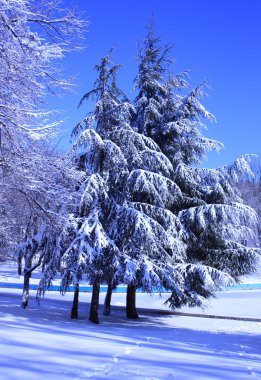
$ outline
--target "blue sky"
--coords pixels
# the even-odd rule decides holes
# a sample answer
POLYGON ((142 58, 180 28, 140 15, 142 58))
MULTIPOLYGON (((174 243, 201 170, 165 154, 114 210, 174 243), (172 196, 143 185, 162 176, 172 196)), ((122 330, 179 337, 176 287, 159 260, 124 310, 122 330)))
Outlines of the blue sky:
POLYGON ((68 73, 78 74, 74 94, 67 95, 61 100, 53 100, 52 104, 66 111, 64 115, 67 119, 63 128, 65 137, 61 140, 65 147, 68 143, 68 135, 73 127, 90 109, 87 104, 77 111, 77 105, 81 96, 91 88, 95 78, 94 66, 111 47, 115 47, 114 62, 123 64, 118 83, 131 99, 135 95, 132 91, 133 79, 136 73, 137 42, 146 34, 145 25, 149 23, 153 11, 155 18, 155 28, 157 35, 161 36, 162 42, 173 44, 173 57, 176 62, 174 68, 176 73, 187 69, 191 70, 191 84, 195 85, 206 79, 211 87, 208 92, 209 96, 203 100, 203 104, 215 115, 218 123, 209 123, 206 136, 222 141, 226 148, 218 154, 212 152, 204 165, 210 167, 220 166, 231 162, 243 153, 254 153, 261 154, 261 124, 259 115, 261 110, 261 0, 106 0, 78 0, 78 7, 84 11, 90 23, 86 37, 86 48, 84 52, 71 54, 63 62, 65 69, 68 73))

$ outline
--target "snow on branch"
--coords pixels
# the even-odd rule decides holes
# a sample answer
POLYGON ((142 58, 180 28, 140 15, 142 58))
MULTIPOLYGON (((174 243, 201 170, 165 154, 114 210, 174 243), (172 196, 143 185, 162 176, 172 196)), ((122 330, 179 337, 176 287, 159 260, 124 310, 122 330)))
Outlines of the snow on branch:
POLYGON ((169 179, 159 174, 151 172, 144 170, 138 169, 131 172, 127 183, 127 187, 131 193, 137 194, 137 196, 146 199, 148 203, 152 204, 159 207, 166 208, 170 208, 174 206, 182 197, 181 192, 178 186, 173 182, 169 179))

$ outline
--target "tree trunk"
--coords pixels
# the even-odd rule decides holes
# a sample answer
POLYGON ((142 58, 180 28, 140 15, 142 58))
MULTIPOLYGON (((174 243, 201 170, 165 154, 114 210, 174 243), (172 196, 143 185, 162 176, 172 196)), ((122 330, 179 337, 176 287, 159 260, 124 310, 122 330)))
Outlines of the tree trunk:
POLYGON ((24 282, 22 298, 22 304, 21 306, 25 309, 29 308, 28 307, 29 295, 29 287, 30 283, 31 271, 26 271, 28 270, 24 269, 24 282))
POLYGON ((128 285, 127 289, 126 304, 126 317, 131 319, 135 319, 139 318, 136 308, 136 287, 133 285, 128 285))
POLYGON ((19 276, 22 275, 22 257, 18 257, 18 274, 19 276))
POLYGON ((106 295, 104 303, 103 314, 103 315, 108 316, 110 315, 111 306, 111 302, 112 292, 114 287, 113 285, 113 281, 109 281, 106 295))
POLYGON ((71 310, 71 319, 78 319, 78 308, 79 292, 79 285, 78 283, 75 287, 73 303, 71 310))
POLYGON ((93 289, 92 294, 91 305, 90 309, 89 320, 94 323, 99 324, 98 312, 99 304, 99 298, 100 286, 100 282, 97 280, 95 280, 93 284, 93 289))

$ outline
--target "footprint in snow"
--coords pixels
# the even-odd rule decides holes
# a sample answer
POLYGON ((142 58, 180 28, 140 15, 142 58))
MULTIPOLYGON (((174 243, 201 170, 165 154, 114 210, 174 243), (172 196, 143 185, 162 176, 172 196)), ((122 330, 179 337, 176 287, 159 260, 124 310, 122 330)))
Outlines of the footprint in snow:
POLYGON ((125 354, 130 354, 132 351, 133 350, 129 347, 125 347, 125 354))
POLYGON ((249 346, 242 345, 238 346, 242 349, 249 349, 249 346))
POLYGON ((118 363, 121 359, 121 356, 127 355, 131 353, 132 352, 132 348, 128 347, 125 347, 125 353, 123 354, 116 354, 112 356, 112 359, 114 363, 118 363))
MULTIPOLYGON (((251 367, 247 367, 248 371, 249 369, 250 375, 254 376, 258 374, 252 370, 255 368, 251 367)), ((261 380, 261 375, 260 378, 261 380)))
POLYGON ((115 363, 119 362, 120 359, 119 358, 120 355, 118 354, 114 355, 113 355, 112 359, 113 357, 113 362, 115 363))

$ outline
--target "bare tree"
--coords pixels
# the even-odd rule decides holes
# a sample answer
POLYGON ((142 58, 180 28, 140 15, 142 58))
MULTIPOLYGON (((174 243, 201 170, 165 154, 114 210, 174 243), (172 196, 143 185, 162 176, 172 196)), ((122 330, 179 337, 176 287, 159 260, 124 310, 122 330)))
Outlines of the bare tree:
POLYGON ((61 0, 41 0, 37 1, 15 0, 0 0, 0 170, 0 221, 1 225, 0 236, 0 243, 7 253, 12 248, 14 241, 18 242, 19 272, 24 261, 25 288, 23 305, 27 308, 29 281, 32 272, 36 267, 45 263, 50 253, 49 241, 54 244, 64 219, 73 206, 73 190, 79 177, 79 171, 76 175, 70 159, 53 152, 48 145, 51 137, 55 135, 58 123, 55 111, 48 110, 45 103, 46 96, 70 88, 72 84, 64 75, 60 69, 60 62, 68 53, 82 48, 86 23, 75 7, 68 9, 61 0))

